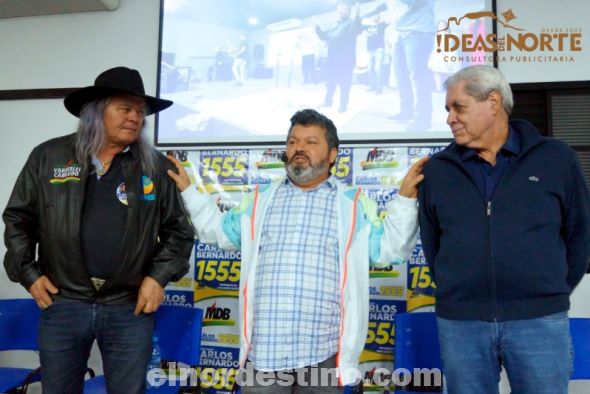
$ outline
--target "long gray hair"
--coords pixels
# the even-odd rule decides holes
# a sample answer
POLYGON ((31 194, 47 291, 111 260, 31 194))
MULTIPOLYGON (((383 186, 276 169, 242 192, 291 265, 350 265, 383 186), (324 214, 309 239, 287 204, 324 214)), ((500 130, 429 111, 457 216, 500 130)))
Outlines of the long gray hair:
MULTIPOLYGON (((109 97, 90 102, 84 105, 80 112, 79 122, 75 136, 75 153, 77 161, 85 168, 89 162, 89 158, 98 153, 105 143, 105 131, 103 121, 103 114, 105 109, 109 102, 109 97)), ((148 175, 155 176, 155 166, 156 154, 149 141, 145 133, 147 122, 144 120, 140 135, 135 144, 135 150, 139 157, 143 171, 148 175)))
POLYGON ((501 94, 503 107, 507 115, 511 114, 513 106, 513 95, 509 84, 501 72, 497 69, 493 67, 485 65, 477 65, 464 68, 449 77, 443 84, 447 90, 452 86, 460 82, 465 81, 464 91, 470 96, 473 97, 478 101, 483 101, 487 99, 492 91, 496 91, 501 94))

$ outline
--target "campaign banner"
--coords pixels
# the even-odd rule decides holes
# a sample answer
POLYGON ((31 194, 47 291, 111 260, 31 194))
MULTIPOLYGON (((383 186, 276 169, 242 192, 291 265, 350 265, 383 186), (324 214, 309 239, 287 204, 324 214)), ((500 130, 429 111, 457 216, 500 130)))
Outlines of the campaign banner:
POLYGON ((241 256, 240 251, 230 251, 220 249, 214 245, 203 243, 197 240, 195 243, 195 278, 198 288, 209 288, 226 291, 237 291, 239 287, 241 256))
POLYGON ((394 364, 395 328, 394 320, 397 313, 402 313, 406 311, 406 302, 383 299, 376 299, 370 298, 369 313, 368 334, 365 343, 365 347, 359 359, 360 366, 360 370, 365 382, 363 391, 380 392, 384 391, 387 387, 375 384, 375 380, 372 380, 375 371, 382 368, 392 372, 394 364))
POLYGON ((200 356, 200 365, 196 370, 199 377, 199 382, 203 393, 212 394, 231 393, 234 386, 235 378, 236 373, 239 367, 239 349, 220 346, 210 346, 205 344, 201 347, 200 356))
POLYGON ((431 156, 443 150, 444 150, 445 146, 411 146, 407 148, 408 162, 409 167, 422 157, 431 156))
POLYGON ((285 151, 283 148, 270 148, 263 150, 250 150, 249 157, 249 167, 248 176, 250 185, 258 185, 269 184, 276 180, 285 176, 285 172, 283 158, 285 151))
POLYGON ((223 185, 243 185, 247 183, 248 157, 248 149, 214 149, 212 150, 201 150, 199 167, 201 176, 205 184, 212 183, 217 183, 223 185))
POLYGON ((171 306, 186 307, 190 308, 194 307, 194 295, 192 291, 182 291, 172 290, 166 287, 164 295, 163 305, 171 306))
POLYGON ((419 243, 413 251, 407 263, 408 270, 407 281, 407 294, 408 312, 421 311, 430 311, 434 309, 435 302, 434 293, 436 287, 431 275, 429 267, 426 262, 421 244, 419 243))
POLYGON ((363 187, 380 187, 399 188, 404 172, 408 167, 407 147, 374 147, 372 148, 356 148, 355 151, 353 185, 363 187))
POLYGON ((354 148, 339 148, 337 157, 333 167, 331 169, 331 174, 335 176, 340 181, 347 185, 352 185, 353 177, 353 154, 354 148))
POLYGON ((213 245, 202 243, 197 240, 195 244, 195 283, 194 300, 195 306, 204 309, 202 332, 200 362, 198 370, 199 380, 203 393, 225 393, 230 392, 233 386, 235 370, 238 364, 239 342, 238 311, 238 302, 241 255, 240 251, 228 251, 220 249, 213 245))

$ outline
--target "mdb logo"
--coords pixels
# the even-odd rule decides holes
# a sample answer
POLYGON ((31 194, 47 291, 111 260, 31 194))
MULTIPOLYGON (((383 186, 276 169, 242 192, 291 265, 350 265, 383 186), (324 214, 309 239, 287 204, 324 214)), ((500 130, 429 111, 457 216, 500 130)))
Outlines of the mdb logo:
POLYGON ((383 168, 397 168, 400 164, 396 157, 394 150, 382 149, 376 147, 372 149, 367 153, 366 160, 361 161, 360 165, 363 171, 367 170, 383 168))
POLYGON ((225 308, 217 307, 216 302, 210 306, 206 308, 206 310, 203 325, 206 326, 231 326, 235 325, 235 321, 231 319, 231 308, 225 308))

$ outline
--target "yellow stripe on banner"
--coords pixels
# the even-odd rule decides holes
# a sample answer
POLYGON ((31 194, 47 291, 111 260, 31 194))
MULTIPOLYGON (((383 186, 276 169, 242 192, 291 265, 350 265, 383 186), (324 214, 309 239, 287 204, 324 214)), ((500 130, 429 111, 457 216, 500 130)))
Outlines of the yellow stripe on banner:
POLYGON ((390 271, 370 271, 369 275, 370 279, 377 278, 397 278, 400 276, 400 272, 397 270, 393 269, 390 271))
POLYGON ((359 363, 373 362, 384 361, 393 362, 393 353, 380 353, 364 349, 359 358, 359 363))
POLYGON ((415 294, 412 290, 408 289, 407 292, 407 312, 410 312, 416 309, 427 306, 435 306, 435 297, 424 295, 419 294, 415 294))
POLYGON ((194 302, 197 302, 213 298, 238 298, 239 294, 239 290, 224 290, 208 287, 207 286, 199 287, 198 282, 195 282, 194 302))
POLYGON ((235 324, 235 320, 229 320, 209 319, 204 319, 203 322, 203 327, 214 326, 228 326, 233 327, 235 324))
POLYGON ((211 194, 215 194, 220 192, 221 190, 226 191, 233 191, 248 192, 248 185, 229 185, 209 184, 205 184, 204 187, 206 192, 211 194))

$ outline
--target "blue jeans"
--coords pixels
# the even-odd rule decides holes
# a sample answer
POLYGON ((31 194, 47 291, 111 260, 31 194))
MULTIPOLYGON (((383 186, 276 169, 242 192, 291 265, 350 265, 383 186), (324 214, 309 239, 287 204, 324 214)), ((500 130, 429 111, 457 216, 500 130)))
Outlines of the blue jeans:
POLYGON ((501 365, 505 367, 513 394, 567 394, 569 379, 573 365, 573 353, 567 311, 540 318, 500 322, 468 321, 449 320, 438 317, 438 326, 444 377, 448 394, 498 394, 501 365))
POLYGON ((58 299, 48 308, 42 311, 39 328, 40 359, 43 372, 42 389, 44 394, 71 394, 82 393, 84 377, 92 344, 96 338, 101 353, 108 394, 118 393, 132 394, 145 392, 146 369, 151 355, 153 323, 153 315, 140 314, 139 316, 133 315, 135 304, 113 305, 105 305, 58 299))

